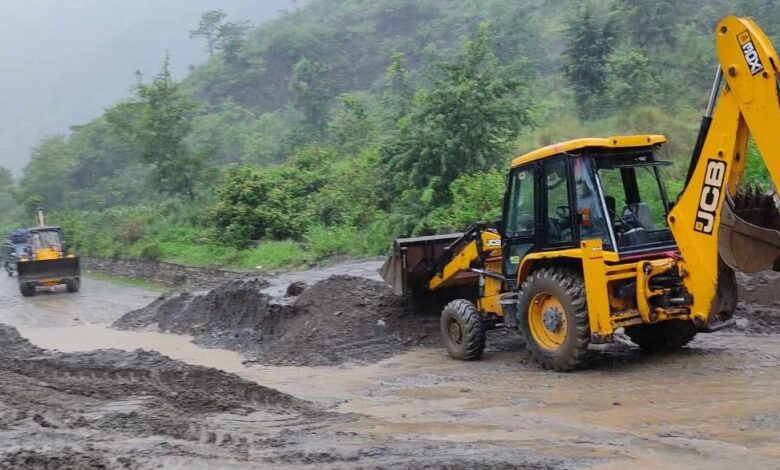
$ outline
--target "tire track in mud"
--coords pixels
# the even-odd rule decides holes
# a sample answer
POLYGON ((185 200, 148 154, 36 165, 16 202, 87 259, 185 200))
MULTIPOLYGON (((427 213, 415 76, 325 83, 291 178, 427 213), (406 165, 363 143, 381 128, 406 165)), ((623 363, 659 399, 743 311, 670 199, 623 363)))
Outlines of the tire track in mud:
MULTIPOLYGON (((0 326, 0 427, 0 442, 4 443, 0 452, 0 468, 98 467, 106 466, 107 456, 128 453, 129 463, 135 459, 133 445, 123 448, 122 440, 171 439, 191 453, 208 457, 215 453, 234 458, 246 457, 251 447, 287 433, 304 434, 355 419, 350 415, 325 412, 313 404, 217 370, 183 364, 152 352, 107 350, 75 354, 41 351, 19 336, 13 328, 0 326), (18 445, 27 442, 34 442, 44 436, 51 444, 70 443, 50 455, 18 445), (108 441, 107 449, 92 451, 87 447, 96 433, 99 441, 108 441), (94 456, 92 460, 81 459, 85 455, 94 456)), ((108 466, 123 466, 121 461, 113 459, 108 466)))
POLYGON ((465 444, 372 437, 344 431, 361 416, 355 414, 328 412, 318 405, 218 370, 184 364, 153 352, 104 350, 81 353, 63 353, 43 350, 30 344, 12 328, 0 324, 0 444, 0 468, 46 469, 53 468, 156 468, 169 464, 189 468, 211 468, 234 464, 244 468, 388 468, 575 468, 574 461, 547 457, 522 449, 507 450, 488 443, 465 444))

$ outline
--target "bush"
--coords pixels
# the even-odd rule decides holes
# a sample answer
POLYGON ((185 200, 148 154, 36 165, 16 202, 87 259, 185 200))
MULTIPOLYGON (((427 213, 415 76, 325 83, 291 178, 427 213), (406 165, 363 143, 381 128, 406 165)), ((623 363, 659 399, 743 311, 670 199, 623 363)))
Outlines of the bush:
POLYGON ((272 269, 296 267, 304 265, 314 260, 314 256, 303 248, 299 243, 289 241, 269 241, 261 242, 257 247, 245 251, 238 258, 236 264, 241 267, 253 269, 272 269))
POLYGON ((336 256, 347 256, 356 257, 375 256, 385 254, 390 247, 393 237, 390 233, 388 220, 379 219, 364 227, 360 228, 348 225, 332 227, 327 227, 320 225, 314 225, 308 231, 305 238, 307 246, 312 253, 319 259, 325 259, 336 256))
POLYGON ((439 230, 461 230, 478 221, 492 222, 501 218, 505 188, 507 170, 499 169, 492 169, 484 172, 461 176, 450 184, 449 190, 453 201, 449 207, 441 208, 432 216, 430 225, 439 230))

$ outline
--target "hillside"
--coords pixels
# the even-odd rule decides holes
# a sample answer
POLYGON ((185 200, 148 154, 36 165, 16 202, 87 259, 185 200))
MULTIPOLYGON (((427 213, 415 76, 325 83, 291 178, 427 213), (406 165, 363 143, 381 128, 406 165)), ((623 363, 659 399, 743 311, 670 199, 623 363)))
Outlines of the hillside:
POLYGON ((135 97, 110 108, 103 117, 75 128, 71 135, 50 137, 40 143, 12 196, 28 211, 39 203, 56 212, 54 217, 70 230, 80 251, 96 255, 160 258, 194 263, 281 266, 341 255, 357 256, 382 253, 396 235, 460 228, 474 219, 495 216, 503 190, 503 170, 512 155, 565 138, 632 132, 663 132, 672 139, 665 155, 676 163, 669 174, 671 190, 682 175, 715 68, 712 29, 718 18, 732 12, 755 16, 770 35, 777 37, 780 15, 769 0, 732 0, 677 2, 669 0, 592 2, 524 0, 516 2, 456 0, 313 0, 259 28, 247 29, 239 18, 222 18, 202 39, 214 39, 215 55, 177 84, 165 66, 157 78, 137 88, 135 97))

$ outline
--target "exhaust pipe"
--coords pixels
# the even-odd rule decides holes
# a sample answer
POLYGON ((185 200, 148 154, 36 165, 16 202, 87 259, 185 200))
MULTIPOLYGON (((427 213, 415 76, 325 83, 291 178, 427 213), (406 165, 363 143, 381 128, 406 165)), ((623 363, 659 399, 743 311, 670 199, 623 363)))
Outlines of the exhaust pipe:
POLYGON ((38 208, 36 212, 37 223, 39 228, 42 228, 46 226, 45 219, 44 211, 42 208, 38 208))

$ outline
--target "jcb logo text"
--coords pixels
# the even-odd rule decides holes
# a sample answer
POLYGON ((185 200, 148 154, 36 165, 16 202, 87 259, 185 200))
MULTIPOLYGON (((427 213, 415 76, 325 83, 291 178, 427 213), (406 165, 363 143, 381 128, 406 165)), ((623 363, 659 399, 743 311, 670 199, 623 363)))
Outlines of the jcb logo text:
POLYGON ((710 159, 706 167, 703 186, 700 196, 698 209, 694 229, 695 231, 707 234, 712 234, 715 224, 715 216, 720 199, 726 174, 726 166, 725 162, 718 160, 710 159))

